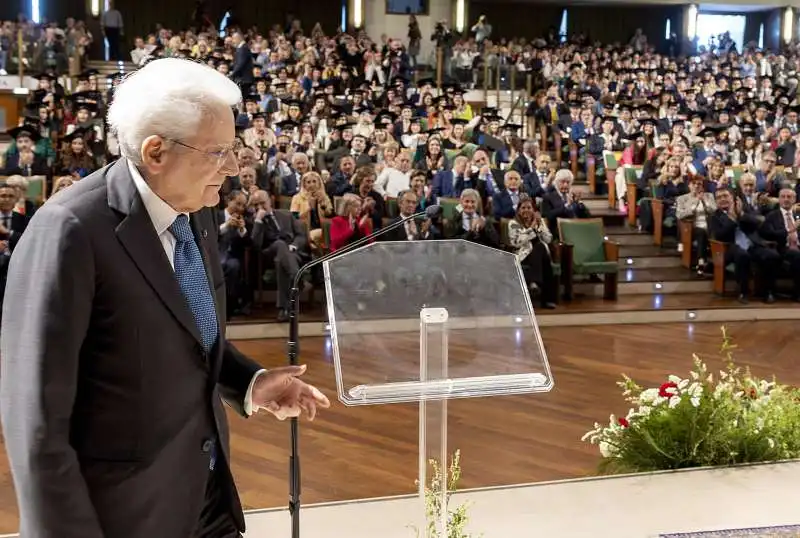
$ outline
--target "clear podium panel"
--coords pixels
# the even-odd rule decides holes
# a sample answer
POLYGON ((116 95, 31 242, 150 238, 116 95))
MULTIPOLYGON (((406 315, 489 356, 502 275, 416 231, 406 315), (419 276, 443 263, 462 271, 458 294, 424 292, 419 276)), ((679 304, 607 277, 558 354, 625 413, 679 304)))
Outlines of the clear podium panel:
POLYGON ((521 268, 513 254, 462 240, 379 242, 368 245, 324 263, 328 311, 339 399, 347 405, 363 405, 544 392, 552 388, 553 380, 521 268), (437 332, 436 346, 446 345, 446 350, 436 350, 447 355, 447 369, 425 369, 426 335, 434 326, 437 332))

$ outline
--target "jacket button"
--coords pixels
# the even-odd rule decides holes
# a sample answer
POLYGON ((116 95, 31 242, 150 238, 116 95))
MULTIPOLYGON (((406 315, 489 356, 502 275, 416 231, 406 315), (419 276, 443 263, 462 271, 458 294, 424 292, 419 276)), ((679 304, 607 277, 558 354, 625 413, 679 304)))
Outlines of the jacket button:
POLYGON ((203 454, 207 454, 210 453, 214 445, 214 441, 210 439, 205 439, 202 444, 201 449, 203 454))

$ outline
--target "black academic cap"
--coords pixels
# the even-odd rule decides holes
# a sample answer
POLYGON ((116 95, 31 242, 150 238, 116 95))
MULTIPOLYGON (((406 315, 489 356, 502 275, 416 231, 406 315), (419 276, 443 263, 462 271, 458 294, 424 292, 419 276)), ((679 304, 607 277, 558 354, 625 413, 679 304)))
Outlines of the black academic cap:
POLYGON ((640 138, 644 137, 644 133, 641 131, 637 131, 623 136, 623 139, 633 141, 639 138, 640 138))
POLYGON ((96 69, 87 69, 87 70, 82 71, 81 76, 89 77, 99 75, 99 71, 96 69))
POLYGON ((81 127, 78 127, 68 135, 63 136, 63 140, 67 142, 71 142, 77 138, 83 138, 87 133, 87 129, 81 127))
POLYGON ((41 136, 37 127, 29 125, 23 125, 10 130, 6 133, 15 140, 21 137, 25 136, 29 138, 35 142, 39 140, 41 136))
POLYGON ((258 112, 252 115, 252 120, 259 119, 265 119, 266 121, 267 114, 263 112, 258 112))
POLYGON ((284 131, 291 130, 298 127, 300 125, 294 121, 290 120, 284 120, 275 124, 281 131, 284 131))
POLYGON ((435 80, 432 78, 422 78, 424 79, 419 79, 417 82, 417 87, 422 87, 428 85, 432 86, 435 85, 435 80))
POLYGON ((248 102, 259 103, 261 99, 259 95, 257 94, 250 94, 244 97, 244 103, 248 102))
POLYGON ((697 110, 699 111, 693 111, 688 114, 687 119, 690 121, 695 118, 699 118, 702 120, 704 120, 707 114, 703 111, 697 110))
POLYGON ((654 126, 657 125, 657 120, 653 118, 649 117, 647 118, 640 118, 639 120, 640 124, 645 125, 649 124, 654 126))
POLYGON ((347 122, 339 125, 336 125, 335 129, 341 131, 343 131, 348 129, 352 129, 352 127, 356 124, 352 122, 347 122))
POLYGON ((616 122, 618 118, 615 116, 609 115, 605 115, 602 117, 602 121, 604 122, 608 121, 611 122, 616 122))
POLYGON ((719 130, 715 128, 707 127, 698 133, 698 137, 704 138, 709 137, 716 137, 718 134, 719 130))
POLYGON ((384 123, 387 119, 390 123, 394 123, 397 119, 397 114, 387 110, 383 110, 376 114, 375 121, 377 123, 384 123))
POLYGON ((54 81, 58 79, 55 75, 48 73, 44 72, 34 76, 35 79, 40 80, 45 80, 54 81))
POLYGON ((515 132, 521 129, 523 125, 512 123, 507 123, 503 125, 503 129, 515 132))
POLYGON ((449 122, 453 125, 466 125, 470 122, 468 120, 460 118, 452 118, 449 122))
POLYGON ((581 103, 577 101, 571 101, 568 103, 568 107, 571 108, 580 108, 583 106, 582 103, 581 103))
POLYGON ((444 131, 444 129, 440 127, 433 127, 435 128, 430 128, 424 131, 425 134, 432 135, 437 134, 443 131, 444 131))
POLYGON ((719 90, 714 94, 714 98, 717 99, 729 99, 733 94, 734 93, 729 90, 719 90))
POLYGON ((300 100, 292 99, 286 99, 288 100, 283 100, 283 104, 288 107, 290 107, 294 106, 300 108, 302 108, 302 103, 300 100))

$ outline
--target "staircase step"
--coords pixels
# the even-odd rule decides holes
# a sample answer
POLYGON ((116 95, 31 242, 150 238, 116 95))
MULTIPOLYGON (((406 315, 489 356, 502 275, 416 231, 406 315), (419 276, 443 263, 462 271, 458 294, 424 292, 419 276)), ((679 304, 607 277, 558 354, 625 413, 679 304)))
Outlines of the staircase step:
MULTIPOLYGON (((690 280, 688 281, 646 282, 626 282, 620 281, 618 284, 618 295, 634 295, 651 294, 708 293, 713 292, 713 282, 710 280, 690 280)), ((600 283, 582 283, 574 285, 574 294, 580 294, 602 296, 604 284, 600 283)))
POLYGON ((670 257, 666 256, 660 257, 621 257, 619 262, 620 268, 651 269, 681 267, 681 261, 680 257, 674 256, 670 257), (629 259, 631 263, 627 263, 629 259))
POLYGON ((700 281, 707 280, 699 278, 692 272, 684 267, 678 266, 679 267, 659 268, 640 268, 628 267, 620 270, 619 278, 619 282, 663 282, 700 281))
POLYGON ((620 246, 620 258, 661 257, 680 257, 679 253, 675 250, 671 249, 663 249, 658 246, 650 244, 651 245, 646 245, 620 246))
POLYGON ((617 234, 609 233, 606 229, 606 238, 611 241, 618 243, 621 246, 646 246, 654 244, 652 235, 646 234, 617 234))

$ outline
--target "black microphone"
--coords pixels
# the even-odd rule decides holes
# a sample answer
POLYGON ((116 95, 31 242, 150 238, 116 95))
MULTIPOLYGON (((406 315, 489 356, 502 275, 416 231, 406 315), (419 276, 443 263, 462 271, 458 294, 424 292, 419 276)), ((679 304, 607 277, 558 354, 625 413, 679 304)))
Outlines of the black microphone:
MULTIPOLYGON (((423 217, 430 219, 438 218, 443 212, 442 207, 438 205, 430 205, 425 210, 403 218, 360 239, 349 245, 307 263, 301 268, 295 276, 289 299, 289 339, 287 347, 288 360, 290 365, 297 365, 299 352, 299 286, 304 274, 314 267, 339 256, 344 255, 385 234, 403 225, 411 220, 423 217)), ((299 451, 298 446, 299 428, 298 417, 292 417, 290 423, 290 435, 289 506, 289 510, 292 522, 292 538, 300 538, 299 518, 301 485, 299 451)))

